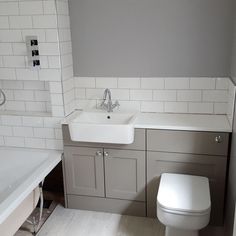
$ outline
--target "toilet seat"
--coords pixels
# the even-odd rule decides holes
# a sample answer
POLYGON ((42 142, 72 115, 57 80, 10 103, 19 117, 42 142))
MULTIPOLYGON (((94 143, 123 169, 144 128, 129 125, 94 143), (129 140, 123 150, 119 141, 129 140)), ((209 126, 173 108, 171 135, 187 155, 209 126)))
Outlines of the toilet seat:
POLYGON ((211 208, 211 204, 209 188, 209 183, 208 179, 204 177, 187 175, 177 174, 166 173, 162 174, 159 188, 157 198, 157 206, 166 212, 181 215, 202 215, 209 214, 211 208))
POLYGON ((190 212, 177 210, 173 210, 166 208, 165 208, 158 204, 158 206, 157 207, 164 212, 176 215, 191 216, 200 216, 207 215, 209 214, 211 210, 210 208, 205 211, 201 212, 190 212))

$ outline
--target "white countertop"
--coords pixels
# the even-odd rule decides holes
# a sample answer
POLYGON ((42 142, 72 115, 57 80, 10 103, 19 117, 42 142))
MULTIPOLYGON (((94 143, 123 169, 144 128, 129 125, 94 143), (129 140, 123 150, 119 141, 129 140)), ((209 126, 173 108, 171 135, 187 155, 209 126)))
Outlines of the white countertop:
MULTIPOLYGON (((232 132, 232 128, 230 124, 226 115, 218 115, 196 114, 187 114, 165 113, 138 113, 135 122, 135 128, 151 129, 174 130, 197 131, 221 132, 232 132)), ((79 111, 75 111, 63 120, 61 124, 67 124, 76 117, 79 111)))
POLYGON ((176 130, 195 131, 201 131, 222 132, 232 132, 232 128, 230 124, 226 115, 211 115, 189 114, 183 114, 151 113, 140 113, 137 118, 135 122, 135 128, 158 129, 176 130))

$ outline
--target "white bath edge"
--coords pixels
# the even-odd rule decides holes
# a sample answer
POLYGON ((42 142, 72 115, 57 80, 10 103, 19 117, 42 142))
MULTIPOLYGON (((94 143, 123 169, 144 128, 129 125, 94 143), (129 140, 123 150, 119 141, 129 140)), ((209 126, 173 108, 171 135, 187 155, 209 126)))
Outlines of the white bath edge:
POLYGON ((9 195, 4 201, 0 203, 0 225, 20 204, 38 185, 50 172, 61 160, 61 157, 62 153, 58 151, 42 150, 33 149, 25 148, 14 148, 0 147, 0 150, 10 150, 8 151, 14 150, 14 151, 18 150, 19 152, 23 151, 36 152, 36 153, 43 152, 47 152, 49 155, 48 159, 41 164, 39 168, 35 170, 32 174, 21 183, 19 187, 14 190, 14 192, 9 195))

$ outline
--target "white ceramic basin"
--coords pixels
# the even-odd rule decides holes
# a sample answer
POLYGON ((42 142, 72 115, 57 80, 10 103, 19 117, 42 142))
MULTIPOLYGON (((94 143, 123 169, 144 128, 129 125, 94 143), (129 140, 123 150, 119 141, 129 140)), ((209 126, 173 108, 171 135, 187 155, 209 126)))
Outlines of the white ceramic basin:
POLYGON ((71 138, 73 141, 88 142, 108 143, 121 144, 129 144, 133 143, 134 137, 134 122, 136 118, 136 114, 134 113, 113 112, 113 113, 102 112, 96 111, 97 112, 91 111, 82 111, 77 114, 69 123, 69 129, 71 138))

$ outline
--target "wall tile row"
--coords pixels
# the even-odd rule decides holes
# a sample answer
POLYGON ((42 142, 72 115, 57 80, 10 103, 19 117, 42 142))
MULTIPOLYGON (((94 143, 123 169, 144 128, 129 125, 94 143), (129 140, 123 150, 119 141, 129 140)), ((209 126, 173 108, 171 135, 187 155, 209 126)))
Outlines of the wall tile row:
POLYGON ((143 112, 167 112, 190 113, 219 114, 226 114, 227 112, 229 99, 229 86, 231 82, 228 78, 104 78, 100 77, 96 78, 88 77, 75 77, 75 84, 76 88, 75 92, 77 109, 81 109, 85 106, 98 107, 101 102, 105 88, 110 88, 112 93, 112 98, 119 100, 122 109, 134 109, 143 112))

